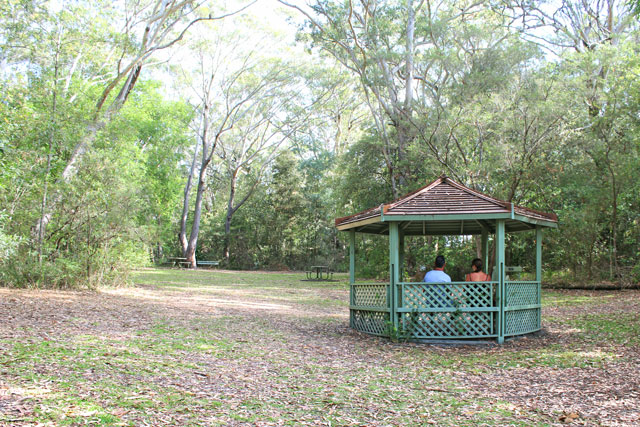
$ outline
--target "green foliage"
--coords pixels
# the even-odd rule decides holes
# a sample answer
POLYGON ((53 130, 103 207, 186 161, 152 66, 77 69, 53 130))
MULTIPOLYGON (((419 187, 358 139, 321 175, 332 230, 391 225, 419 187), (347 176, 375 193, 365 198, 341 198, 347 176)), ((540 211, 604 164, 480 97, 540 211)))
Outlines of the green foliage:
MULTIPOLYGON (((638 47, 637 2, 615 7, 614 30, 606 30, 605 18, 576 3, 570 16, 563 2, 548 43, 531 43, 535 35, 524 28, 516 30, 509 10, 492 8, 486 4, 445 2, 435 10, 420 2, 375 2, 365 6, 331 1, 312 2, 310 19, 297 35, 310 54, 302 55, 302 46, 289 46, 282 32, 265 30, 254 17, 241 18, 261 41, 245 44, 245 27, 208 26, 193 43, 175 44, 181 57, 192 57, 206 45, 214 59, 203 73, 213 73, 230 89, 213 95, 211 112, 224 113, 227 99, 241 99, 259 86, 259 102, 246 104, 222 139, 206 178, 197 258, 220 261, 227 236, 231 244, 229 268, 304 269, 313 264, 328 264, 332 269, 347 270, 347 236, 334 228, 333 219, 373 207, 427 184, 443 172, 478 190, 515 203, 559 214, 560 227, 544 235, 545 274, 576 282, 616 281, 623 286, 638 282, 640 275, 640 135, 640 51, 638 47), (236 200, 251 196, 234 215, 229 237, 224 231, 231 174, 240 157, 253 159, 237 169, 236 200), (262 156, 248 141, 264 132, 287 136, 277 153, 262 156), (414 40, 408 40, 409 5, 415 8, 414 40), (588 22, 593 31, 576 35, 576 22, 588 22), (221 77, 225 66, 236 71, 233 84, 221 77), (406 80, 409 59, 415 79, 406 80), (246 63, 228 60, 246 55, 246 63)), ((173 65, 157 69, 156 82, 141 75, 123 108, 108 108, 123 81, 111 90, 96 122, 96 104, 114 73, 141 45, 133 30, 120 32, 124 9, 110 1, 55 4, 11 0, 0 5, 0 92, 0 203, 3 215, 0 230, 0 282, 14 286, 94 286, 112 281, 123 282, 128 268, 182 253, 177 238, 185 181, 197 138, 194 112, 189 105, 203 90, 187 93, 173 65), (97 126, 96 136, 73 181, 59 179, 75 150, 89 133, 87 123, 97 126), (44 210, 52 213, 42 244, 33 229, 44 210)), ((429 268, 438 253, 447 257, 447 271, 455 281, 463 278, 477 249, 474 237, 407 238, 405 255, 407 276, 422 266, 429 268)), ((388 241, 385 236, 357 237, 357 277, 388 278, 388 241)), ((507 263, 533 271, 534 241, 529 233, 507 237, 507 263)))
POLYGON ((17 249, 19 245, 19 238, 11 235, 6 234, 4 230, 4 224, 6 220, 6 215, 0 212, 0 265, 6 260, 14 256, 17 249))
MULTIPOLYGON (((4 256, 0 282, 8 286, 91 287, 107 284, 125 284, 131 267, 148 264, 151 246, 162 248, 173 244, 175 218, 182 195, 182 178, 175 172, 184 155, 185 143, 190 142, 184 134, 191 116, 184 103, 163 101, 157 83, 142 84, 132 96, 130 107, 97 137, 93 150, 82 163, 77 177, 68 184, 53 181, 45 172, 47 149, 43 147, 49 137, 38 132, 38 117, 47 113, 46 107, 32 102, 18 90, 9 95, 17 108, 0 111, 13 126, 4 129, 5 147, 0 157, 11 167, 3 168, 0 195, 6 207, 3 235, 15 236, 5 242, 12 251, 4 256), (44 237, 42 261, 38 259, 37 247, 30 229, 40 214, 43 180, 49 181, 49 194, 58 191, 64 196, 55 207, 53 221, 44 237)), ((59 101, 58 112, 70 121, 56 126, 55 144, 52 148, 52 175, 57 175, 64 165, 69 152, 81 134, 82 124, 75 107, 59 101)))

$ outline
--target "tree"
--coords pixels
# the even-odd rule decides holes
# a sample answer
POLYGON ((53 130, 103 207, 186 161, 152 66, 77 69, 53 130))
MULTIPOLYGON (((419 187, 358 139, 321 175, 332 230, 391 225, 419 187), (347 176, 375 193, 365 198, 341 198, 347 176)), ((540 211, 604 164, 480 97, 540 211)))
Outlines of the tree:
MULTIPOLYGON (((153 0, 145 3, 126 3, 123 9, 118 9, 117 4, 112 10, 124 12, 124 16, 118 17, 124 21, 124 27, 120 34, 116 34, 116 40, 123 40, 113 47, 117 62, 101 64, 103 68, 114 68, 104 76, 104 80, 99 80, 99 94, 92 112, 90 121, 83 136, 78 140, 61 173, 59 179, 64 182, 69 182, 77 172, 77 165, 90 148, 98 133, 120 110, 135 86, 144 67, 148 66, 156 53, 169 48, 182 40, 192 26, 199 22, 222 19, 239 11, 218 16, 197 14, 202 4, 191 0, 153 0)), ((38 221, 36 228, 37 233, 41 234, 40 228, 45 228, 51 219, 51 212, 45 212, 38 221)), ((61 196, 57 194, 50 199, 55 204, 61 196)))

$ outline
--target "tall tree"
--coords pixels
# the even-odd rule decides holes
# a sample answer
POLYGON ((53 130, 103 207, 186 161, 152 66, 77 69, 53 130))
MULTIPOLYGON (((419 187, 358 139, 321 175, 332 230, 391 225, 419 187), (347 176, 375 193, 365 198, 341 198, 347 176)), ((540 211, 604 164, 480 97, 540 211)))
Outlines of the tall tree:
MULTIPOLYGON (((122 21, 124 27, 115 38, 126 42, 114 44, 112 53, 101 67, 112 70, 104 74, 104 79, 98 80, 95 87, 99 92, 86 130, 73 149, 58 179, 67 183, 76 175, 79 162, 90 148, 97 135, 122 107, 135 86, 144 67, 150 64, 157 52, 170 48, 183 39, 191 27, 201 21, 219 20, 238 11, 217 16, 197 14, 202 4, 192 0, 153 0, 147 2, 125 3, 121 9, 118 5, 111 6, 111 10, 118 13, 116 18, 122 21)), ((45 228, 51 219, 51 211, 44 213, 36 224, 36 232, 40 234, 39 229, 45 228)), ((53 194, 50 200, 54 205, 60 198, 61 194, 53 194)))

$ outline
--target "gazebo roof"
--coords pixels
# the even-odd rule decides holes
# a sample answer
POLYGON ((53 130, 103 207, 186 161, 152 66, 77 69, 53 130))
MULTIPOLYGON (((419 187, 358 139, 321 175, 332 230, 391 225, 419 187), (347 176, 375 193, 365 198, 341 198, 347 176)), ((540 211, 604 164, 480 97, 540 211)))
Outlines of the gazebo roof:
POLYGON ((354 229, 359 232, 378 234, 388 234, 388 222, 403 221, 402 228, 405 235, 459 235, 480 234, 484 230, 495 233, 495 220, 504 219, 507 232, 524 231, 537 228, 535 226, 557 227, 557 215, 541 212, 488 196, 458 183, 443 175, 431 183, 392 202, 349 216, 335 219, 335 226, 340 230, 354 229))

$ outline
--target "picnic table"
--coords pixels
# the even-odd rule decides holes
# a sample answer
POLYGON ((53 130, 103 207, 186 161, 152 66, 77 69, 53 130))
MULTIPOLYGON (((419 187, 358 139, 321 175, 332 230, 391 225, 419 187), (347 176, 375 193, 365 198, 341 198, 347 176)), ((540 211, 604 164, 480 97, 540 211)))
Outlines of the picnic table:
MULTIPOLYGON (((173 267, 179 267, 188 268, 191 266, 191 262, 187 261, 187 258, 183 257, 168 257, 165 262, 165 265, 169 264, 173 267)), ((220 261, 201 260, 197 260, 197 266, 203 266, 216 267, 220 265, 220 261)))
POLYGON ((329 271, 329 266, 317 265, 315 266, 311 266, 310 269, 306 271, 307 280, 331 280, 333 273, 329 271), (315 278, 313 277, 315 273, 315 278))
POLYGON ((171 263, 173 267, 179 266, 184 267, 186 267, 191 264, 189 263, 185 257, 168 257, 167 260, 171 263))

